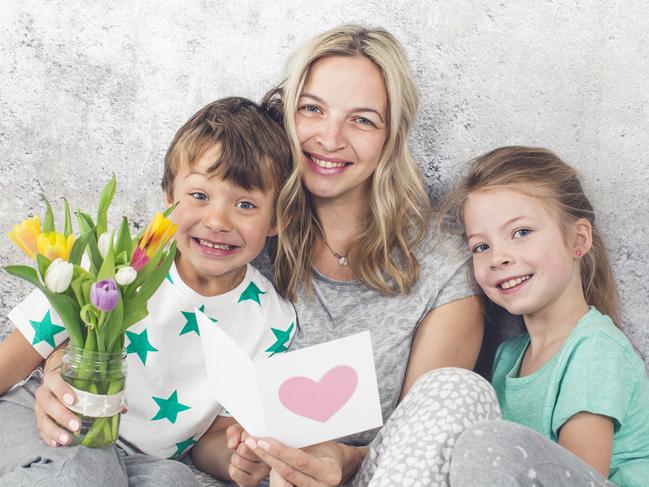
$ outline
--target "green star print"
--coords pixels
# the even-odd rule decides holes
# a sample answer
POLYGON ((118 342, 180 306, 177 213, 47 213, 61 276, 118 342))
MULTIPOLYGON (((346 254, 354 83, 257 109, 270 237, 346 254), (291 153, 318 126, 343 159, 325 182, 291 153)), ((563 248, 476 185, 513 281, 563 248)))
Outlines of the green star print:
POLYGON ((276 338, 276 342, 267 349, 266 348, 265 352, 271 352, 271 355, 277 353, 281 353, 287 351, 288 349, 285 345, 290 339, 292 331, 294 327, 294 323, 292 323, 287 330, 283 330, 272 328, 271 329, 276 338))
POLYGON ((34 330, 34 337, 31 345, 35 345, 43 341, 47 342, 52 348, 57 347, 53 336, 64 330, 64 327, 59 326, 52 323, 51 318, 50 311, 49 308, 45 315, 41 321, 35 321, 29 320, 31 325, 34 330))
POLYGON ((132 332, 126 331, 126 336, 129 338, 130 342, 126 349, 127 354, 136 353, 145 366, 148 352, 157 352, 158 350, 151 345, 147 335, 148 331, 146 328, 142 333, 138 334, 132 332))
MULTIPOLYGON (((189 312, 181 311, 186 320, 186 323, 181 331, 179 337, 187 333, 194 332, 200 336, 197 320, 196 314, 193 312, 189 312)), ((202 305, 199 309, 199 311, 203 312, 205 308, 205 305, 202 305)), ((215 323, 219 320, 210 317, 210 320, 215 323)))
POLYGON ((177 443, 176 444, 177 450, 171 458, 176 459, 180 458, 185 451, 186 450, 191 446, 197 442, 197 440, 193 440, 193 436, 181 442, 177 443))
POLYGON ((262 291, 256 286, 254 282, 251 281, 250 283, 244 291, 240 296, 238 302, 241 302, 247 300, 251 300, 256 302, 261 305, 259 296, 267 293, 262 291))
POLYGON ((158 405, 160 409, 156 415, 152 419, 152 420, 168 419, 172 424, 176 422, 178 414, 183 411, 190 409, 190 407, 180 403, 177 397, 177 390, 172 393, 172 395, 167 399, 152 397, 158 405))

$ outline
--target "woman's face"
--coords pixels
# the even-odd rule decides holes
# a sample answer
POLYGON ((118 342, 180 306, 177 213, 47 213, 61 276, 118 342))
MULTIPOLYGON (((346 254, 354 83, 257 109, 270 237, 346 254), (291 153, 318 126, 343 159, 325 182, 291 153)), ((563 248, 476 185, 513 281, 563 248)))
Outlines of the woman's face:
POLYGON ((301 162, 302 166, 303 181, 306 187, 315 198, 327 199, 350 198, 366 201, 372 175, 378 164, 388 131, 388 102, 386 89, 381 72, 377 66, 365 56, 330 56, 319 59, 311 67, 298 102, 295 120, 298 137, 303 154, 301 162))

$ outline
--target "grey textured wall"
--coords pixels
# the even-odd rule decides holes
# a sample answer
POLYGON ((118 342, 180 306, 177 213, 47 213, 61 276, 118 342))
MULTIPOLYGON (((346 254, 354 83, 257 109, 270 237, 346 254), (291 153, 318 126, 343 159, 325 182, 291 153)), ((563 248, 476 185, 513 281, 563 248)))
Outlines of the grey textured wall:
MULTIPOLYGON (((112 222, 125 213, 141 224, 162 203, 159 188, 163 154, 177 127, 200 106, 219 97, 236 94, 257 98, 279 80, 286 57, 299 42, 342 21, 386 26, 403 41, 416 74, 422 102, 412 141, 414 151, 435 194, 443 193, 459 170, 458 162, 505 143, 549 146, 581 170, 585 186, 594 201, 611 250, 624 302, 625 326, 639 348, 649 357, 649 337, 645 316, 649 308, 649 263, 646 252, 649 172, 647 165, 649 115, 649 26, 647 2, 635 0, 520 0, 507 2, 478 0, 387 2, 373 0, 312 2, 289 0, 282 2, 189 1, 153 0, 98 2, 81 1, 3 0, 0 15, 0 183, 0 226, 4 235, 14 223, 33 212, 43 213, 39 195, 48 194, 60 211, 62 194, 78 206, 94 210, 99 190, 114 171, 119 184, 112 222)), ((29 288, 3 272, 0 276, 0 311, 3 316, 29 288)), ((4 237, 0 238, 0 266, 19 261, 23 258, 4 237)), ((0 337, 11 328, 5 318, 0 324, 0 337)))

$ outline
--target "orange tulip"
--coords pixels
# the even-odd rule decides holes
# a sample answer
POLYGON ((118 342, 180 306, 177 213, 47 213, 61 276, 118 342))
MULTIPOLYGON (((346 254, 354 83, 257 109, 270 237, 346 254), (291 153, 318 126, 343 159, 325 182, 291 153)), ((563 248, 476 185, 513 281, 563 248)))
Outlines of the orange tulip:
POLYGON ((175 232, 177 226, 160 212, 157 212, 152 221, 146 229, 139 241, 132 258, 131 263, 132 267, 139 271, 158 250, 166 245, 175 232))
POLYGON ((37 238, 41 232, 40 220, 38 216, 33 216, 14 226, 12 230, 8 234, 8 238, 28 256, 33 259, 38 253, 37 238))

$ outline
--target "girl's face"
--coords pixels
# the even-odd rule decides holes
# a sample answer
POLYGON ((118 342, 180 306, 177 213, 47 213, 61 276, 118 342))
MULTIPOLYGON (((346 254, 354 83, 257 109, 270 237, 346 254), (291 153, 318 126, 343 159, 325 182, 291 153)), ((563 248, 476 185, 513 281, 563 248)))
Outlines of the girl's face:
POLYGON ((314 197, 328 199, 344 196, 365 199, 370 185, 370 179, 378 164, 388 131, 387 93, 381 72, 377 66, 364 56, 328 56, 318 60, 311 67, 298 101, 295 119, 297 133, 303 153, 301 162, 304 185, 314 197))
POLYGON ((568 246, 560 227, 558 214, 540 199, 512 189, 501 187, 472 193, 466 202, 464 221, 470 249, 472 253, 475 279, 490 299, 513 314, 529 316, 554 310, 566 312, 578 301, 578 296, 582 296, 579 263, 575 249, 568 246))

